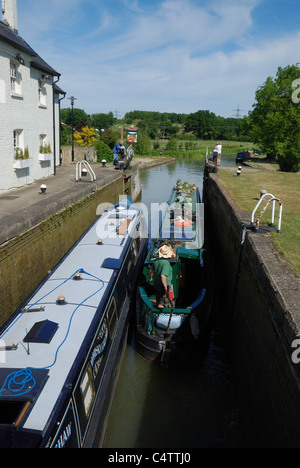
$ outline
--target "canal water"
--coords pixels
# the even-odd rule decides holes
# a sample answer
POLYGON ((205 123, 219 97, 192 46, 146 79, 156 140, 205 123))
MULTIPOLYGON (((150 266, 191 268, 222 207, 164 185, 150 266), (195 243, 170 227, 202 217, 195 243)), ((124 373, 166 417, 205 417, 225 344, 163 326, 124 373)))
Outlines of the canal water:
MULTIPOLYGON (((226 350, 224 335, 219 317, 220 310, 215 310, 209 344, 203 354, 186 356, 184 361, 175 363, 167 368, 143 359, 135 350, 134 333, 130 333, 103 445, 104 448, 233 448, 242 447, 230 363, 226 350)), ((148 207, 153 203, 161 203, 168 200, 171 189, 179 179, 183 182, 195 183, 202 193, 204 161, 191 158, 183 158, 174 162, 145 171, 141 174, 142 190, 142 202, 148 207)), ((223 163, 227 164, 230 160, 224 158, 223 163)))

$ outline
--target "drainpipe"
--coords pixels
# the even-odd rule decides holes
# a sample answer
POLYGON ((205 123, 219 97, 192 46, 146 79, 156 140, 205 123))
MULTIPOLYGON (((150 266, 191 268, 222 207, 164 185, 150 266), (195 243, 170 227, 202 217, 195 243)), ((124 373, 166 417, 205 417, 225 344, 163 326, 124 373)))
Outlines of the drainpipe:
POLYGON ((65 97, 67 93, 63 93, 63 97, 59 99, 59 141, 60 157, 60 166, 62 165, 62 161, 61 148, 61 116, 61 111, 60 113, 61 107, 61 101, 66 98, 65 97))
POLYGON ((52 89, 53 91, 53 148, 54 156, 53 154, 54 171, 54 175, 56 175, 56 142, 55 123, 56 119, 55 118, 55 84, 57 84, 58 83, 60 79, 60 75, 58 75, 58 77, 56 81, 53 81, 52 89))

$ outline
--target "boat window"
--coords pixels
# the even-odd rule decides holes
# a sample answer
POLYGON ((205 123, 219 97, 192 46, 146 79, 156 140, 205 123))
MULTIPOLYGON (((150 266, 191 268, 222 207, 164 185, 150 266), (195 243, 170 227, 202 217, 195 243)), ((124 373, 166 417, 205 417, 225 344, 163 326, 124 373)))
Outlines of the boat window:
POLYGON ((118 320, 117 311, 117 306, 115 297, 113 297, 107 313, 107 317, 109 325, 109 331, 111 339, 113 338, 116 326, 118 320))
POLYGON ((91 366, 89 365, 81 381, 80 386, 81 393, 84 405, 85 413, 87 418, 89 417, 94 400, 95 396, 94 382, 93 379, 91 366))

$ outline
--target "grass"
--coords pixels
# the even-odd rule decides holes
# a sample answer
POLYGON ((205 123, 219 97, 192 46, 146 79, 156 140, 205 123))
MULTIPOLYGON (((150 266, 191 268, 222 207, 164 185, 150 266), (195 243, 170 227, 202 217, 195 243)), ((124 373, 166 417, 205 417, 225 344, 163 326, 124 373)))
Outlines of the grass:
MULTIPOLYGON (((289 262, 299 278, 300 276, 300 199, 300 173, 288 173, 280 172, 277 165, 273 164, 266 164, 263 161, 250 164, 257 170, 247 171, 242 169, 242 175, 237 177, 235 167, 234 171, 229 169, 221 168, 218 174, 220 180, 223 185, 236 204, 239 209, 253 212, 260 195, 260 190, 265 190, 281 200, 283 205, 283 214, 282 219, 281 234, 274 232, 270 234, 277 249, 289 262)), ((260 224, 271 224, 271 203, 261 219, 260 224)), ((278 221, 278 204, 276 204, 275 223, 277 227, 278 221)), ((257 210, 256 217, 261 211, 265 205, 264 201, 257 210)))
MULTIPOLYGON (((201 158, 205 158, 207 149, 208 149, 208 152, 212 152, 218 141, 201 140, 182 140, 180 139, 176 140, 177 146, 177 150, 166 149, 168 142, 167 140, 159 140, 159 150, 152 149, 148 154, 142 155, 137 155, 140 157, 153 157, 161 155, 161 156, 165 157, 169 156, 173 157, 190 156, 201 158)), ((253 149, 253 143, 249 142, 222 141, 222 154, 233 153, 241 152, 248 149, 253 149)), ((157 142, 152 141, 152 146, 157 142)))

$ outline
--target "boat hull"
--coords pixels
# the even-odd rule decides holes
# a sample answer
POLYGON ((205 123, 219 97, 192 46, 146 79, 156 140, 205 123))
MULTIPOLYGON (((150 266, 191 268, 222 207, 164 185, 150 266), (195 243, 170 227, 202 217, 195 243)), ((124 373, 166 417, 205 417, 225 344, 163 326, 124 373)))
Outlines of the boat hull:
MULTIPOLYGON (((208 342, 210 331, 210 320, 212 312, 212 298, 209 290, 203 290, 202 295, 202 301, 195 310, 191 310, 182 323, 179 328, 171 330, 167 333, 166 329, 156 329, 151 333, 141 324, 137 324, 136 331, 135 345, 138 353, 147 360, 166 363, 176 356, 182 355, 189 351, 193 352, 196 351, 204 350, 208 342)), ((137 306, 137 321, 140 317, 139 310, 139 306, 137 306)), ((141 304, 140 292, 137 292, 139 304, 141 304)), ((167 311, 166 318, 171 311, 167 311)))

